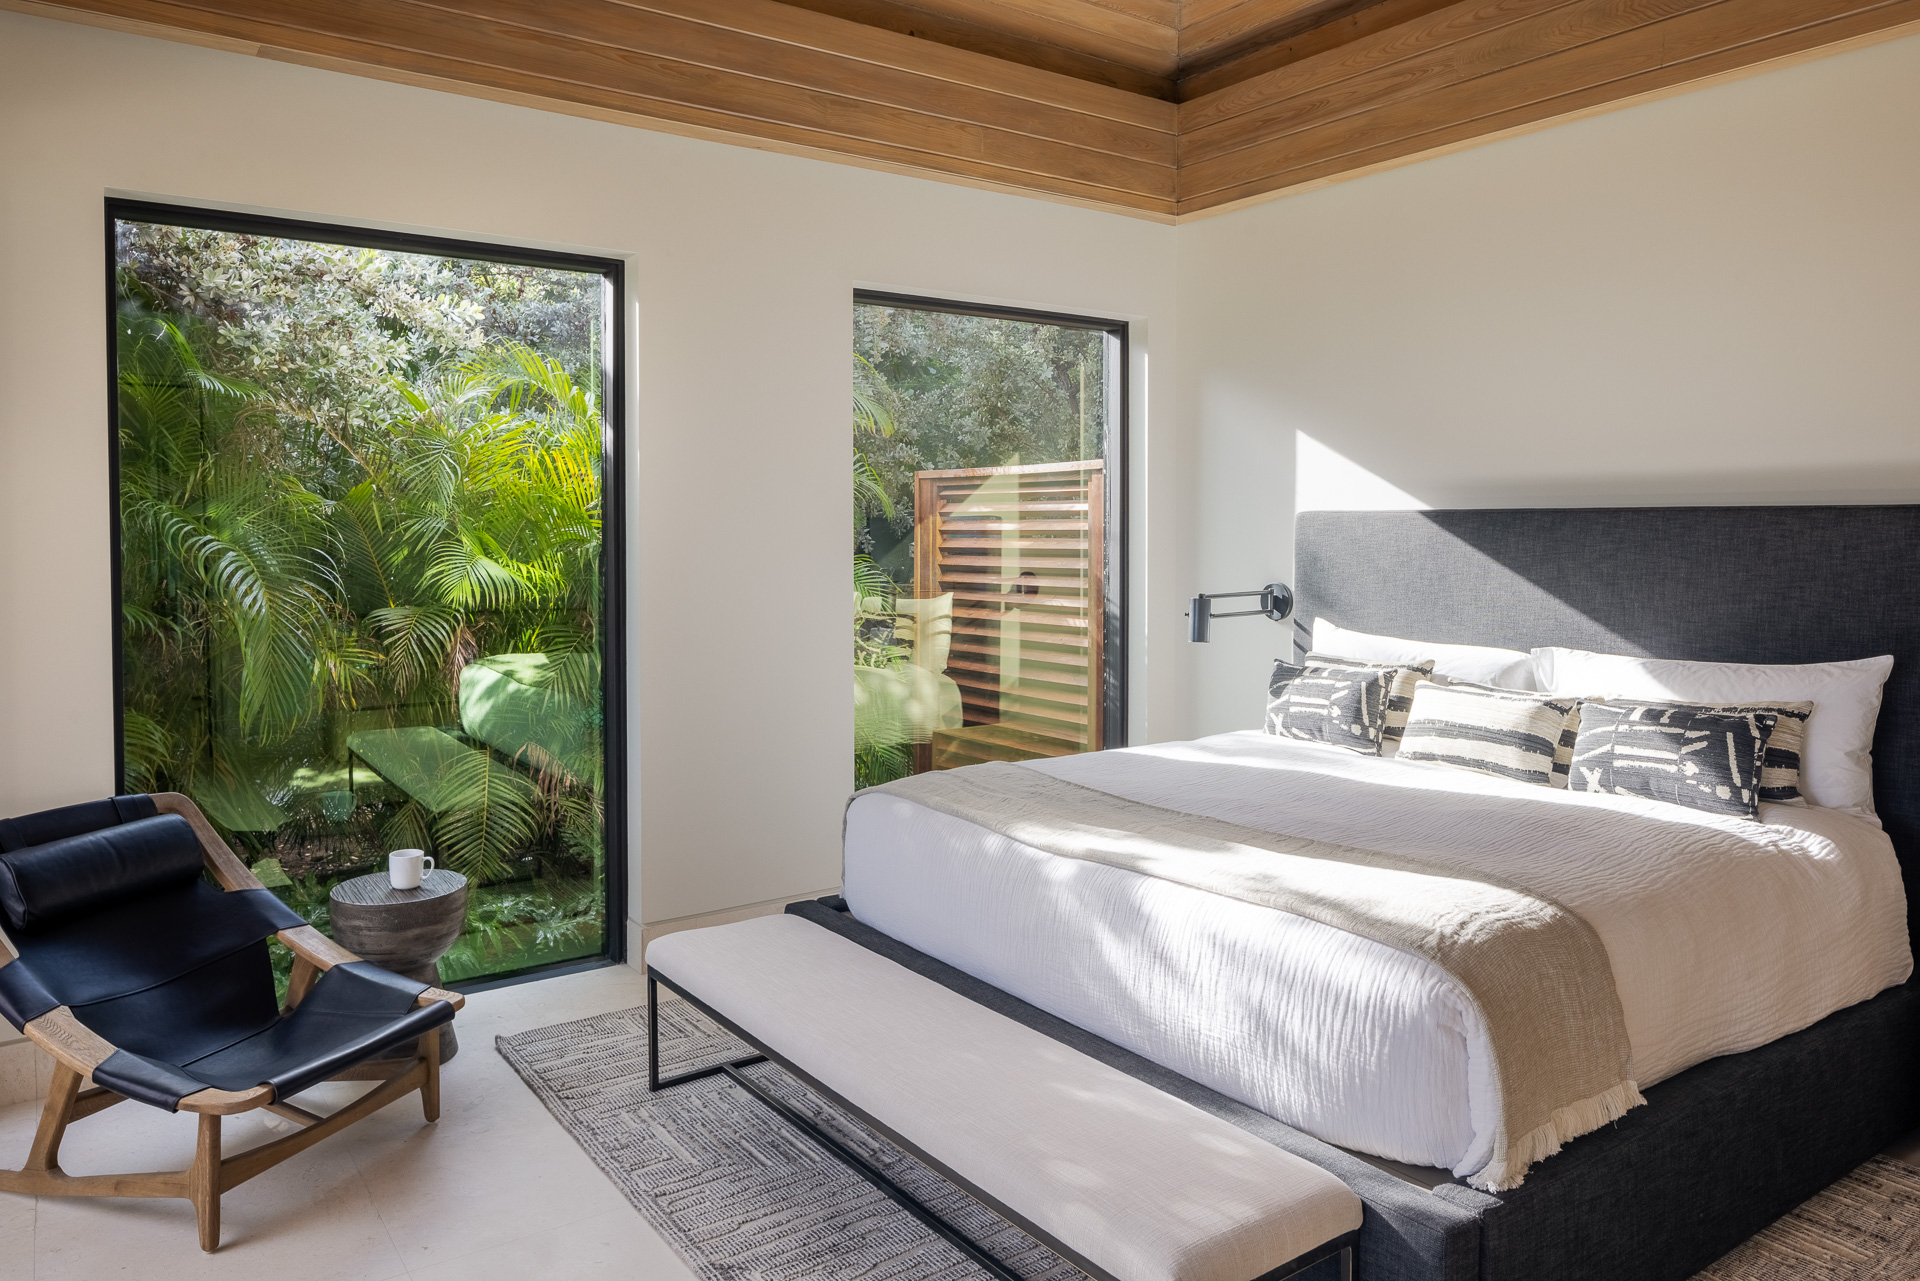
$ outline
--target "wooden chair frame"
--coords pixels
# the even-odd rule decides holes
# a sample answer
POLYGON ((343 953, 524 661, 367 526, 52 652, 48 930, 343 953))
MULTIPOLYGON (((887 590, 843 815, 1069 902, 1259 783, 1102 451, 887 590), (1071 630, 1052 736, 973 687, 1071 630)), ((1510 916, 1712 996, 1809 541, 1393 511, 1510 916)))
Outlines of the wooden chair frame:
MULTIPOLYGON (((40 1196, 178 1197, 189 1200, 195 1209, 201 1249, 212 1253, 220 1242, 220 1195, 417 1089, 427 1123, 437 1121, 440 1108, 440 1036, 438 1027, 419 1038, 420 1055, 396 1073, 365 1062, 331 1079, 382 1081, 376 1089, 325 1117, 278 1099, 268 1084, 238 1091, 208 1088, 181 1099, 178 1110, 199 1115, 195 1161, 185 1171, 69 1176, 58 1164, 59 1147, 68 1125, 126 1100, 124 1095, 90 1084, 91 1071, 115 1052, 116 1047, 82 1024, 64 1004, 27 1024, 24 1034, 56 1061, 39 1125, 23 1169, 0 1171, 0 1190, 40 1196), (221 1117, 263 1109, 301 1125, 295 1132, 229 1157, 221 1151, 221 1117)), ((163 792, 152 797, 160 813, 184 817, 199 837, 205 866, 226 892, 264 888, 186 795, 163 792)), ((285 1010, 298 1005, 326 969, 360 959, 309 925, 279 931, 277 937, 295 956, 285 1010)), ((417 998, 417 1008, 440 1000, 462 1009, 465 998, 453 992, 430 987, 417 998)), ((18 959, 10 941, 0 929, 0 966, 18 959)))

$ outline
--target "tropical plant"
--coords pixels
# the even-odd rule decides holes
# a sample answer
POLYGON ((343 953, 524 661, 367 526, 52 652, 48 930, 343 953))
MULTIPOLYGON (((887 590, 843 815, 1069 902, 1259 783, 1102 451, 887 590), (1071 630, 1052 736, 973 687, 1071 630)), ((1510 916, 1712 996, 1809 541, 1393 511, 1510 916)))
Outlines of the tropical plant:
POLYGON ((269 842, 340 841, 366 854, 396 838, 437 851, 443 863, 483 880, 528 875, 530 859, 595 884, 603 870, 600 688, 602 427, 594 387, 578 385, 561 362, 510 338, 489 343, 471 309, 415 287, 438 276, 405 256, 165 228, 165 234, 123 234, 119 366, 125 746, 129 786, 175 789, 282 816, 269 842), (538 691, 554 716, 570 718, 577 748, 562 762, 531 746, 506 766, 477 741, 442 772, 432 813, 417 799, 348 796, 352 819, 343 827, 314 808, 315 795, 342 795, 349 729, 456 723, 461 672, 472 660, 499 653, 542 656, 538 691))
MULTIPOLYGON (((1098 332, 1047 324, 874 305, 854 307, 855 448, 890 501, 884 520, 896 535, 912 528, 915 471, 1098 457, 1102 451, 1104 336, 1098 332), (862 397, 884 408, 887 432, 869 431, 862 420, 862 397)), ((866 526, 883 510, 856 489, 856 522, 866 526)), ((884 566, 898 576, 901 563, 887 558, 884 566)))
POLYGON ((854 442, 852 469, 856 530, 876 514, 891 519, 895 514, 895 505, 882 477, 867 455, 868 444, 893 436, 895 429, 894 405, 896 400, 884 379, 867 359, 855 352, 854 358, 853 414, 854 442))
POLYGON ((525 889, 487 888, 475 892, 469 909, 466 931, 440 961, 443 980, 449 982, 503 968, 503 962, 561 960, 595 951, 604 925, 604 902, 596 881, 546 883, 525 889))
MULTIPOLYGON (((887 672, 911 653, 894 638, 894 614, 898 585, 867 555, 856 552, 853 577, 854 649, 855 787, 861 788, 908 774, 913 727, 892 682, 876 674, 876 669, 887 672)), ((891 519, 896 509, 881 477, 866 455, 866 444, 890 437, 895 429, 892 392, 872 365, 856 352, 854 362, 853 421, 855 443, 852 462, 856 538, 864 524, 875 516, 891 519)))

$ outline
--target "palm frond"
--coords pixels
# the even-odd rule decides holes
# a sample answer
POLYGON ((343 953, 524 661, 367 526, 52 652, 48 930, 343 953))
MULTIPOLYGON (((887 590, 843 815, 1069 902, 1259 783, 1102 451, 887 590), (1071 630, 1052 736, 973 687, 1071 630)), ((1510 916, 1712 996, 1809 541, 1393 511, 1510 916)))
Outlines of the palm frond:
POLYGON ((518 773, 496 763, 485 749, 476 749, 460 757, 439 776, 441 790, 457 798, 430 822, 435 845, 451 868, 476 879, 492 879, 504 875, 538 827, 537 792, 532 783, 518 773))
POLYGON ((171 756, 172 737, 163 726, 149 716, 133 708, 125 708, 122 713, 126 787, 133 792, 150 792, 155 790, 154 781, 159 770, 171 756))

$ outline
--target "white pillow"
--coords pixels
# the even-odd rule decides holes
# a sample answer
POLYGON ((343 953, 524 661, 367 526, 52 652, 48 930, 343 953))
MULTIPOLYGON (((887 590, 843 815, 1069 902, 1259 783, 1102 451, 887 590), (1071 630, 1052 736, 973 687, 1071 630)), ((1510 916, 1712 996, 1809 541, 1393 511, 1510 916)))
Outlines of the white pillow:
POLYGON ((1533 656, 1520 651, 1493 647, 1430 643, 1346 630, 1321 617, 1314 619, 1311 648, 1316 652, 1376 663, 1418 664, 1430 659, 1434 662, 1434 675, 1448 679, 1529 691, 1541 688, 1535 682, 1533 656))
POLYGON ((1814 704, 1802 749, 1801 790, 1810 803, 1874 818, 1871 748, 1885 682, 1894 663, 1891 656, 1804 665, 1739 664, 1643 658, 1552 647, 1534 649, 1535 669, 1546 692, 1597 698, 1655 699, 1710 704, 1739 704, 1810 701, 1814 704))

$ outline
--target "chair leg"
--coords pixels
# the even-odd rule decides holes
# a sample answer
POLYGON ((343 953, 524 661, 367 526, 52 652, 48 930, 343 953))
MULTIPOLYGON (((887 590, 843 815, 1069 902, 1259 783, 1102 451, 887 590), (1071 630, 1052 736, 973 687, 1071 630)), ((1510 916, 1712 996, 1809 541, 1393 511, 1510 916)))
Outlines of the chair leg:
POLYGON ((425 1121, 429 1123, 437 1122, 440 1114, 440 1082, 442 1039, 442 1029, 434 1028, 420 1038, 421 1053, 426 1065, 425 1077, 420 1088, 425 1121))
POLYGON ((82 1078, 80 1073, 63 1063, 56 1061, 48 1094, 36 1134, 24 1169, 30 1171, 50 1171, 58 1168, 58 1154, 64 1132, 71 1120, 82 1078))
POLYGON ((198 1140, 194 1162, 188 1173, 188 1194, 196 1213, 200 1245, 203 1251, 211 1253, 218 1248, 221 1229, 220 1216, 221 1176, 221 1116, 213 1114, 202 1114, 199 1118, 198 1140))

